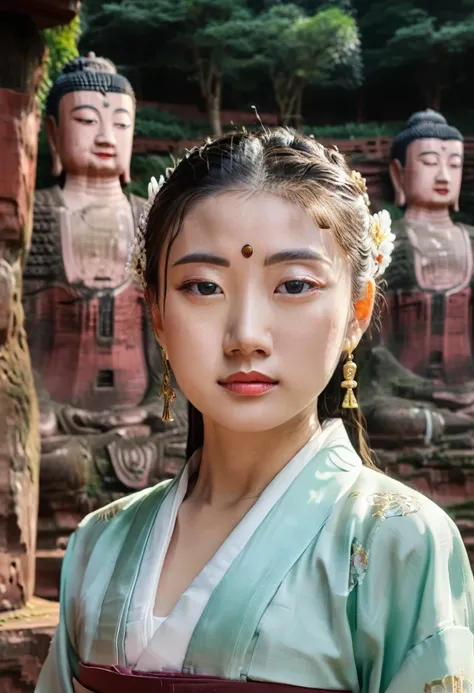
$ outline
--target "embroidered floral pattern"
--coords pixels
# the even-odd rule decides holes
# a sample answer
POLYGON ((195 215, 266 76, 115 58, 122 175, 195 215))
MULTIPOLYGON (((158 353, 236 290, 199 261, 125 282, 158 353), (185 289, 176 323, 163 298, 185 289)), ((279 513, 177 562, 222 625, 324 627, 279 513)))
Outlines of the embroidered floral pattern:
POLYGON ((357 585, 361 584, 365 577, 367 571, 369 560, 369 553, 358 540, 354 540, 352 544, 352 548, 350 564, 349 581, 349 589, 352 590, 357 585))
MULTIPOLYGON (((375 537, 385 520, 391 517, 399 517, 416 513, 421 509, 421 504, 415 496, 391 492, 383 492, 368 494, 356 489, 350 494, 349 498, 361 499, 355 502, 366 503, 372 512, 372 517, 377 518, 377 521, 370 532, 364 546, 355 538, 352 543, 349 571, 349 592, 364 581, 369 565, 369 558, 375 537)), ((437 689, 433 689, 433 693, 438 693, 437 689)), ((440 689, 439 693, 443 693, 443 689, 440 689)), ((473 692, 468 689, 469 693, 473 692)))
POLYGON ((367 500, 374 511, 372 516, 379 518, 383 521, 390 517, 403 516, 413 514, 419 511, 421 507, 420 502, 414 496, 388 492, 383 492, 370 495, 367 500))
POLYGON ((119 501, 112 504, 98 511, 96 516, 98 520, 107 522, 111 520, 119 513, 123 506, 123 502, 119 501))
POLYGON ((472 693, 473 688, 472 686, 472 682, 461 674, 460 676, 449 675, 441 679, 435 680, 429 684, 426 684, 424 688, 424 693, 472 693))

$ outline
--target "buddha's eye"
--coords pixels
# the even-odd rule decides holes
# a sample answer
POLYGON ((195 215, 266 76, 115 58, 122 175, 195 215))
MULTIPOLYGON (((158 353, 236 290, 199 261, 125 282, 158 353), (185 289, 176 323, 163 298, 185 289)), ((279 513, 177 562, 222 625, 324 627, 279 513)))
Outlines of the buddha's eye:
POLYGON ((94 119, 84 118, 79 117, 75 117, 74 120, 79 123, 86 125, 90 125, 95 123, 98 122, 94 119))

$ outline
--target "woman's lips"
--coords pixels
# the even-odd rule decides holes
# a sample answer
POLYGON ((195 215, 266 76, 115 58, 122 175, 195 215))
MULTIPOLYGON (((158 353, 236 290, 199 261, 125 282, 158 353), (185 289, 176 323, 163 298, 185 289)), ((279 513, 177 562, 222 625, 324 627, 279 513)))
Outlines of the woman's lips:
POLYGON ((265 393, 277 386, 278 382, 267 376, 255 371, 247 373, 242 372, 234 374, 222 381, 219 381, 219 385, 231 392, 236 394, 248 396, 257 396, 265 393))
POLYGON ((442 195, 446 195, 449 193, 449 189, 447 188, 439 187, 441 188, 435 188, 435 192, 438 194, 442 195))
POLYGON ((95 155, 100 158, 106 160, 110 159, 115 157, 115 154, 111 153, 100 152, 96 152, 95 155))

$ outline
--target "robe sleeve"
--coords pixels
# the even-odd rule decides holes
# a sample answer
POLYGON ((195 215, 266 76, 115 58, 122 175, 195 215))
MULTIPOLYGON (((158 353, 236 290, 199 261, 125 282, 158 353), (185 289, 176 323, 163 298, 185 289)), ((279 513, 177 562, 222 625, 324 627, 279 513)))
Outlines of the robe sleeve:
POLYGON ((354 641, 354 651, 362 693, 474 693, 474 582, 466 551, 457 528, 442 510, 427 500, 419 510, 411 514, 381 518, 368 540, 366 573, 354 591, 356 599, 354 641))
POLYGON ((62 568, 60 594, 60 621, 53 638, 46 660, 42 669, 34 693, 74 693, 72 680, 74 675, 73 671, 76 667, 77 656, 74 647, 74 601, 70 592, 74 587, 74 548, 76 535, 71 535, 62 568))

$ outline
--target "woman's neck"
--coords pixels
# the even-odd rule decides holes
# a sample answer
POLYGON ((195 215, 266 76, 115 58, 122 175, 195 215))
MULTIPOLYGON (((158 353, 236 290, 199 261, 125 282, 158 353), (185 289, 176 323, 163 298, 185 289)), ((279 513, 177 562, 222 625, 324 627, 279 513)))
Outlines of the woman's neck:
POLYGON ((101 204, 115 204, 124 200, 125 196, 122 189, 119 178, 115 176, 109 178, 91 177, 72 174, 68 174, 62 192, 63 196, 67 203, 73 201, 77 202, 81 207, 85 206, 96 200, 100 200, 101 204))
POLYGON ((244 434, 226 429, 213 422, 204 421, 205 437, 198 478, 190 496, 197 504, 224 507, 230 507, 248 499, 255 499, 261 494, 271 481, 321 427, 312 406, 312 412, 306 412, 276 429, 263 432, 248 433, 244 434))
POLYGON ((437 225, 444 225, 449 227, 453 225, 450 215, 450 211, 448 207, 438 208, 428 208, 424 207, 410 206, 406 211, 404 217, 406 221, 416 223, 421 223, 437 225))

